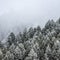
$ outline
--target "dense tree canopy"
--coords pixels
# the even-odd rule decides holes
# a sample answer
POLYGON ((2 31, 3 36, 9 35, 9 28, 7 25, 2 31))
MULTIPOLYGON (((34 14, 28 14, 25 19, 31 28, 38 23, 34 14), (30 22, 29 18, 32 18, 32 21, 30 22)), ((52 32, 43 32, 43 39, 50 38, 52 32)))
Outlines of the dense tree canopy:
POLYGON ((15 35, 12 31, 10 34, 7 39, 6 43, 4 44, 2 44, 1 40, 0 42, 0 60, 60 60, 60 17, 59 20, 56 22, 55 22, 52 20, 50 20, 48 21, 43 29, 40 28, 40 26, 34 27, 30 27, 29 29, 25 28, 23 32, 19 32, 19 34, 15 36, 15 35))

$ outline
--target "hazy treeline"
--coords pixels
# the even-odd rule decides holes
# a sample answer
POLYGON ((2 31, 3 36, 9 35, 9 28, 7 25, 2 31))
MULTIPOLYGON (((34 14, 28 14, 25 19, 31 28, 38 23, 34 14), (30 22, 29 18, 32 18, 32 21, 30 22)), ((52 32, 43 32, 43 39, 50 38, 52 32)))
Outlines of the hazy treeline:
POLYGON ((12 31, 10 34, 7 38, 5 43, 3 44, 0 40, 0 60, 60 60, 60 17, 55 23, 54 20, 50 20, 48 21, 43 29, 40 28, 40 26, 35 27, 25 28, 23 32, 19 32, 18 36, 17 34, 16 36, 12 31))

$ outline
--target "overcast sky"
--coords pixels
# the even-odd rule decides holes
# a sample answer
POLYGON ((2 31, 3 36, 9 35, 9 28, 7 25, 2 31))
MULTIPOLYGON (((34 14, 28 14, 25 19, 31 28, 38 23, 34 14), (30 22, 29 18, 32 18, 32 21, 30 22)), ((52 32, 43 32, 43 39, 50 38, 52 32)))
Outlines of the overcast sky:
POLYGON ((7 29, 14 27, 14 26, 23 25, 21 24, 25 25, 23 24, 28 25, 30 24, 35 25, 40 25, 42 28, 44 26, 46 22, 50 19, 54 19, 56 21, 60 16, 60 0, 0 0, 0 26, 4 27, 4 29, 5 29, 9 28, 7 29))

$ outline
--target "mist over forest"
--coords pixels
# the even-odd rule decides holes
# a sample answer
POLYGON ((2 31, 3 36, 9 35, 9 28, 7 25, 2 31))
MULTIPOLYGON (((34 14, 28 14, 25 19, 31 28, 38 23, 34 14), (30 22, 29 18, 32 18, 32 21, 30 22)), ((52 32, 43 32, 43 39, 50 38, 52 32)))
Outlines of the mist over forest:
POLYGON ((30 1, 26 0, 19 0, 15 1, 17 0, 13 0, 7 1, 9 0, 3 1, 5 0, 0 0, 0 37, 1 35, 3 39, 4 37, 4 36, 8 35, 8 33, 12 32, 10 31, 18 32, 18 30, 22 30, 25 29, 21 27, 23 26, 24 27, 29 26, 27 27, 31 26, 35 26, 40 25, 41 28, 43 28, 48 20, 50 19, 51 21, 53 18, 54 21, 58 20, 58 19, 60 16, 60 1, 58 0, 59 1, 55 0, 45 0, 47 1, 41 0, 36 0, 38 1, 34 0, 28 0, 30 1))
POLYGON ((60 60, 60 0, 0 0, 0 60, 60 60))

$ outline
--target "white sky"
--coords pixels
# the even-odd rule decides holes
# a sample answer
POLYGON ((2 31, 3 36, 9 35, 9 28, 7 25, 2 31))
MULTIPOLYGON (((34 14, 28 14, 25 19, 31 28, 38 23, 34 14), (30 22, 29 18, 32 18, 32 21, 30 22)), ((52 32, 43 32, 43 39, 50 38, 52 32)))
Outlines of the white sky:
POLYGON ((40 25, 42 28, 44 26, 46 22, 50 19, 54 19, 56 21, 60 16, 60 0, 0 0, 0 24, 3 28, 4 26, 4 29, 7 29, 8 27, 8 29, 14 26, 25 24, 26 24, 29 25, 27 24, 40 25))

